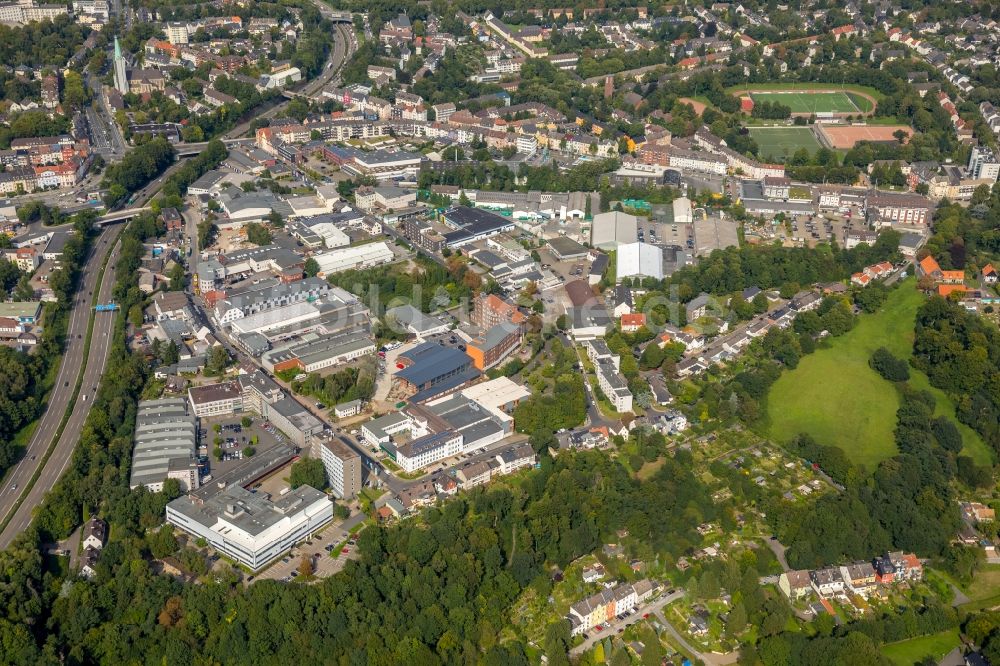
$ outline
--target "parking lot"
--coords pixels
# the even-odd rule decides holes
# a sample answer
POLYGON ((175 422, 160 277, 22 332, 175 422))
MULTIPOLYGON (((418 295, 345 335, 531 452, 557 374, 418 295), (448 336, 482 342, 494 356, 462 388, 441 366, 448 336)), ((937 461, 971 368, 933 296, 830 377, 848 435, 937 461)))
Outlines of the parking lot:
POLYGON ((200 419, 199 444, 199 455, 203 460, 207 459, 210 473, 214 476, 228 472, 240 463, 245 458, 247 447, 253 447, 255 452, 263 452, 277 445, 289 442, 281 433, 255 415, 246 414, 223 417, 208 417, 200 419), (222 460, 217 460, 213 454, 217 440, 222 453, 222 460), (251 419, 250 427, 244 427, 241 420, 245 415, 251 419), (214 431, 216 424, 220 426, 219 432, 214 431))
MULTIPOLYGON (((293 581, 300 576, 299 572, 303 556, 312 559, 315 578, 326 578, 342 570, 348 560, 358 558, 356 539, 338 523, 329 525, 312 539, 296 546, 291 551, 255 577, 258 581, 267 579, 285 582, 293 581), (336 558, 330 554, 338 547, 342 551, 336 558)), ((253 578, 248 577, 246 582, 252 582, 253 578)))

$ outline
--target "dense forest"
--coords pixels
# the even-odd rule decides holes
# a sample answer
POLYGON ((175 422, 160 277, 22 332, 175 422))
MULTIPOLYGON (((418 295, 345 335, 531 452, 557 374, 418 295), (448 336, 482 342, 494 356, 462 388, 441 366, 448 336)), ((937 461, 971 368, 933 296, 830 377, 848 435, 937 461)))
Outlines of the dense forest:
POLYGON ((20 26, 0 25, 0 62, 14 66, 23 63, 34 63, 59 67, 64 67, 69 59, 82 44, 90 32, 89 28, 75 22, 70 15, 58 16, 54 21, 47 20, 20 26))
POLYGON ((1000 336, 995 325, 967 312, 959 305, 940 298, 932 298, 918 310, 914 351, 914 364, 928 375, 933 385, 944 390, 956 398, 958 418, 978 432, 987 444, 1000 454, 1000 351, 1000 336))
POLYGON ((108 166, 102 182, 102 187, 108 187, 108 192, 105 198, 105 204, 110 207, 123 203, 130 194, 136 192, 169 167, 174 161, 175 151, 172 145, 163 137, 156 137, 128 152, 120 162, 108 166))
MULTIPOLYGON (((529 587, 544 598, 552 588, 551 571, 598 547, 623 526, 630 531, 638 554, 677 557, 701 541, 693 527, 728 510, 713 503, 692 469, 692 459, 684 452, 669 460, 649 481, 639 482, 605 453, 591 452, 544 459, 542 469, 520 479, 517 486, 492 485, 425 511, 422 518, 387 527, 368 528, 359 539, 360 560, 348 562, 343 572, 312 587, 261 582, 247 589, 230 581, 188 586, 150 573, 148 557, 160 549, 159 532, 146 532, 142 516, 154 516, 158 502, 146 493, 112 489, 106 500, 93 495, 94 506, 119 507, 108 513, 116 538, 105 548, 94 581, 76 580, 60 588, 44 569, 33 530, 2 556, 0 640, 6 661, 17 663, 145 662, 152 657, 164 664, 325 662, 334 656, 338 663, 432 664, 446 663, 527 664, 526 645, 516 639, 497 640, 500 629, 509 625, 512 602, 529 587)), ((88 431, 73 463, 74 484, 87 482, 78 476, 87 449, 99 458, 129 450, 116 443, 127 428, 134 405, 127 405, 126 417, 109 431, 88 431)), ((544 648, 552 664, 567 664, 568 624, 557 621, 546 633, 544 648)), ((114 392, 128 390, 116 380, 101 390, 102 405, 114 392)), ((133 364, 116 354, 116 371, 133 364)), ((117 474, 105 475, 115 488, 117 474)))

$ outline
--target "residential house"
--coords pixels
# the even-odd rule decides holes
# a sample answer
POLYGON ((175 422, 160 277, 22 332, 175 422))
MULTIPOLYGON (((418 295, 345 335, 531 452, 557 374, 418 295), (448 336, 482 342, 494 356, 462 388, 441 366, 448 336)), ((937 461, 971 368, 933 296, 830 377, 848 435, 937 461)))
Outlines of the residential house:
POLYGON ((780 575, 778 584, 779 588, 785 595, 788 599, 798 599, 812 591, 812 583, 809 571, 803 570, 791 570, 780 575))
POLYGON ((838 567, 828 567, 830 568, 821 569, 810 572, 810 579, 813 588, 820 597, 827 597, 844 592, 844 579, 838 567))

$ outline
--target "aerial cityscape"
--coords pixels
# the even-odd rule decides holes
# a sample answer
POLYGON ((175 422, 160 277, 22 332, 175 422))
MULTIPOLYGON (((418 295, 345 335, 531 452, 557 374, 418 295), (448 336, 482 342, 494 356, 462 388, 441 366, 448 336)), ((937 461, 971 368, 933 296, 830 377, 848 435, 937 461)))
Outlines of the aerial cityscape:
POLYGON ((60 4, 8 0, 0 11, 0 665, 259 664, 558 666, 1000 666, 1000 3, 927 0, 611 3, 324 0, 74 0, 60 4))

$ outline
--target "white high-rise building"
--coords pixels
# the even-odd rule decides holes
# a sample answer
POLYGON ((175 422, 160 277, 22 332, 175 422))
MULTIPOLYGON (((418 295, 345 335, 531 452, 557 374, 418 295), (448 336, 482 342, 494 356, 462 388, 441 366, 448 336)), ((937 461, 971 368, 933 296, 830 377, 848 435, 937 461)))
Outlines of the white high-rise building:
POLYGON ((189 43, 189 31, 186 23, 180 22, 171 22, 166 25, 165 31, 167 39, 172 45, 184 45, 189 43))
POLYGON ((1000 165, 995 154, 987 148, 977 146, 972 149, 968 166, 969 174, 973 180, 987 180, 991 182, 996 182, 1000 176, 1000 165))

